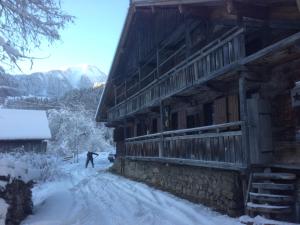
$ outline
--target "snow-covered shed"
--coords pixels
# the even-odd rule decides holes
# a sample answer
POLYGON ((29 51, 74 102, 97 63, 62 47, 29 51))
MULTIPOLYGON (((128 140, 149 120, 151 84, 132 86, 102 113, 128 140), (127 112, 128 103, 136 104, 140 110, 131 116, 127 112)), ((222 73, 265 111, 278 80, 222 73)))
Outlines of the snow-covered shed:
POLYGON ((25 151, 29 151, 42 152, 46 151, 47 145, 46 140, 51 138, 51 133, 49 127, 47 116, 45 111, 33 110, 27 110, 5 109, 0 109, 0 152, 5 152, 12 151, 18 149, 22 149, 25 151))

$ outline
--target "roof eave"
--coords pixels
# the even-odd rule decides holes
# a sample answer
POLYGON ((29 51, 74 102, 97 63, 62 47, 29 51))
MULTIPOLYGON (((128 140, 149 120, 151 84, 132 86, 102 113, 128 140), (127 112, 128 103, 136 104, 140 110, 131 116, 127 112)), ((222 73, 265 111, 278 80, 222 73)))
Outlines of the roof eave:
POLYGON ((132 5, 130 5, 127 15, 122 31, 118 45, 117 49, 116 50, 113 62, 107 79, 104 90, 98 105, 95 117, 96 122, 106 122, 106 119, 101 118, 101 109, 103 106, 105 97, 106 97, 108 86, 110 86, 110 81, 111 83, 112 76, 116 68, 120 55, 122 51, 122 48, 127 36, 129 27, 132 20, 133 16, 135 12, 135 7, 132 5))
POLYGON ((33 138, 27 137, 29 138, 5 138, 7 139, 2 138, 1 137, 0 142, 13 141, 37 141, 50 140, 51 138, 52 137, 38 138, 33 138))
POLYGON ((136 7, 151 6, 165 6, 178 5, 182 5, 200 3, 209 3, 222 2, 226 0, 142 0, 140 1, 134 1, 133 0, 132 5, 136 7))

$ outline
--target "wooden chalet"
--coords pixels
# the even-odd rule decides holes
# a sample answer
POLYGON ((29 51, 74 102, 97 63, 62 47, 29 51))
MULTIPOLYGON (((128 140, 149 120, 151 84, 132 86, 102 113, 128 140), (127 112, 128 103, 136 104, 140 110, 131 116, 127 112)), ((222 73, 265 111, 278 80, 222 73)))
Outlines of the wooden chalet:
MULTIPOLYGON (((294 221, 299 220, 300 208, 300 184, 299 180, 300 154, 300 0, 136 0, 132 0, 107 83, 96 114, 96 120, 114 128, 114 138, 120 162, 120 167, 117 171, 127 176, 142 180, 141 176, 135 175, 134 169, 127 170, 134 162, 135 168, 155 167, 163 171, 163 166, 180 167, 186 171, 192 168, 197 172, 206 169, 216 174, 224 171, 236 175, 240 185, 234 190, 241 193, 245 208, 249 214, 259 213, 276 218, 282 218, 294 221)), ((179 190, 173 189, 172 185, 166 186, 161 171, 156 181, 146 180, 146 182, 188 198, 197 198, 201 194, 199 190, 196 194, 184 193, 184 186, 179 190)), ((217 209, 233 214, 208 198, 200 197, 200 201, 217 209)), ((204 187, 214 190, 213 184, 204 187)))

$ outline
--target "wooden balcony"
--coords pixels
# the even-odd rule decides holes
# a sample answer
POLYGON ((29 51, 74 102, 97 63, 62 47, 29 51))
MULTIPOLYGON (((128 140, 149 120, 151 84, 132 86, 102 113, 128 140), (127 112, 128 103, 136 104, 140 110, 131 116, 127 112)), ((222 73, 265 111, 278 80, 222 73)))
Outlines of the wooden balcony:
MULTIPOLYGON (((145 108, 158 104, 162 100, 188 89, 195 85, 198 85, 214 77, 214 75, 221 73, 232 66, 238 63, 239 60, 245 56, 244 30, 242 29, 235 28, 209 44, 164 74, 160 76, 146 86, 135 93, 112 108, 108 110, 108 121, 116 121, 135 113, 145 108)), ((159 65, 156 70, 151 72, 150 75, 156 74, 160 69, 159 65)))
POLYGON ((191 160, 195 163, 208 162, 225 166, 239 166, 241 167, 247 163, 246 154, 243 149, 242 144, 242 134, 241 127, 244 122, 239 121, 230 123, 181 130, 169 131, 126 139, 126 156, 128 157, 156 159, 158 160, 163 159, 184 160, 191 160))

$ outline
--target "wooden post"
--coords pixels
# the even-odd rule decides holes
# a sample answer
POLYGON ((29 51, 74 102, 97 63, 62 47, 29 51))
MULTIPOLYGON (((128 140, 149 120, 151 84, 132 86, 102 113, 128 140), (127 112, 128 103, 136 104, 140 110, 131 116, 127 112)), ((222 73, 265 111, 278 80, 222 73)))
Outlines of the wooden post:
POLYGON ((127 121, 125 117, 124 122, 124 154, 121 155, 126 156, 127 156, 127 148, 126 144, 127 134, 127 121))
POLYGON ((157 71, 157 77, 161 76, 160 75, 159 68, 159 62, 160 64, 159 59, 159 49, 158 47, 156 53, 156 57, 157 71))
POLYGON ((163 157, 164 156, 163 151, 164 145, 163 134, 164 130, 163 117, 163 103, 161 100, 160 105, 160 128, 161 128, 160 130, 161 134, 159 146, 159 157, 163 157))
POLYGON ((192 43, 190 27, 190 23, 188 19, 185 17, 187 17, 185 14, 184 18, 185 22, 184 21, 185 27, 185 37, 186 53, 186 58, 188 58, 191 54, 192 43))
POLYGON ((300 0, 296 0, 297 5, 299 12, 300 10, 300 0))
POLYGON ((139 85, 139 91, 142 87, 141 86, 141 66, 139 65, 138 71, 139 81, 138 79, 139 85))
POLYGON ((242 126, 242 145, 244 156, 244 164, 245 162, 248 166, 250 162, 249 143, 249 139, 248 120, 247 99, 246 92, 246 82, 245 77, 247 72, 246 71, 242 71, 240 72, 239 85, 239 90, 240 110, 240 117, 243 122, 244 122, 242 126))
POLYGON ((114 91, 115 105, 117 105, 117 95, 116 86, 114 85, 113 87, 114 91))
POLYGON ((124 83, 125 95, 125 99, 127 99, 127 81, 126 79, 124 83))

